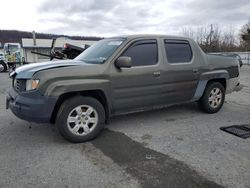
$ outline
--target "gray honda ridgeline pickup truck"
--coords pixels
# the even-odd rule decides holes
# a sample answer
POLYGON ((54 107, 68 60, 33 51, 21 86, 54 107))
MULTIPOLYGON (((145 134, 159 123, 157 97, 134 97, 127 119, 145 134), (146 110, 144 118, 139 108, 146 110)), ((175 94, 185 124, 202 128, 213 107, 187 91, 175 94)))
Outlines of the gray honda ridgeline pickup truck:
POLYGON ((16 116, 27 121, 42 123, 55 123, 62 136, 72 142, 82 142, 95 138, 100 132, 111 117, 116 115, 153 109, 180 103, 196 101, 204 112, 215 113, 221 109, 225 99, 225 94, 234 91, 239 84, 239 67, 237 59, 227 57, 205 54, 195 42, 189 38, 160 35, 134 35, 109 38, 97 42, 73 60, 69 60, 32 64, 23 66, 10 73, 13 80, 12 87, 7 96, 6 105, 16 116))

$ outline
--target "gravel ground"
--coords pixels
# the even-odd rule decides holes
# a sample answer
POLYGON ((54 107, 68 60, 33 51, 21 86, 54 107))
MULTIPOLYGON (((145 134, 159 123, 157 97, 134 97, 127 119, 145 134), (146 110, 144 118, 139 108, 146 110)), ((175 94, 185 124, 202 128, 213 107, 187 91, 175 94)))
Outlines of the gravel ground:
POLYGON ((250 124, 250 67, 244 66, 241 73, 241 82, 244 86, 242 90, 231 94, 226 97, 226 102, 223 108, 219 113, 210 115, 200 112, 195 103, 175 106, 165 109, 117 117, 111 120, 107 130, 97 139, 91 142, 80 144, 72 144, 62 139, 53 125, 29 123, 18 119, 9 111, 5 110, 5 96, 11 82, 6 73, 0 73, 0 187, 104 187, 218 187, 222 186, 233 188, 250 187, 250 139, 242 139, 226 133, 218 129, 223 126, 246 124, 250 124))

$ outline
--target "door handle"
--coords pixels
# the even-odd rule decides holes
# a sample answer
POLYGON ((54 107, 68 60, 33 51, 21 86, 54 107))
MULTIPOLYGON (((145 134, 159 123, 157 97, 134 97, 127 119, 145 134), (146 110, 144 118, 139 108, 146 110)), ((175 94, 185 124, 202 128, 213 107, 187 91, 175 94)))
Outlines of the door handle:
POLYGON ((196 73, 200 70, 197 69, 193 69, 193 72, 196 73))
POLYGON ((159 77, 161 73, 158 71, 156 72, 155 72, 152 74, 156 77, 159 77))

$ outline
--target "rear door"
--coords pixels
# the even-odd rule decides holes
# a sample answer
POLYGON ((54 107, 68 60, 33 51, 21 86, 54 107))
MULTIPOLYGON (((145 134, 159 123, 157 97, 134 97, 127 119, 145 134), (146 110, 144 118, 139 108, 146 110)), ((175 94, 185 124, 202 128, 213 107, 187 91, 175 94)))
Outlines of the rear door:
POLYGON ((157 39, 141 39, 132 42, 121 54, 120 56, 127 56, 131 57, 132 61, 132 68, 123 68, 120 70, 113 65, 111 72, 112 82, 111 80, 112 100, 112 104, 114 111, 113 113, 117 114, 126 112, 131 111, 135 111, 142 110, 146 107, 148 107, 159 103, 160 87, 159 83, 160 75, 160 70, 159 66, 160 64, 158 56, 159 56, 159 52, 157 43, 157 39))
POLYGON ((192 99, 195 93, 198 82, 199 74, 199 63, 195 57, 195 55, 189 41, 187 40, 182 40, 164 39, 163 42, 163 53, 165 57, 164 60, 165 69, 162 72, 162 76, 161 78, 164 86, 161 91, 164 95, 164 100, 166 104, 172 103, 176 103, 188 101, 192 99))

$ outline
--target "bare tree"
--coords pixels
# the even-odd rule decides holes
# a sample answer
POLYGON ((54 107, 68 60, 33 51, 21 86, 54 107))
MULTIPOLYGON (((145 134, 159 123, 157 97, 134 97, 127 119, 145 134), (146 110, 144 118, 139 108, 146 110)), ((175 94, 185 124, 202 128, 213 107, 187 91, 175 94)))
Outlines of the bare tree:
POLYGON ((197 41, 201 47, 205 52, 216 52, 220 50, 220 43, 221 33, 220 29, 218 25, 211 25, 208 27, 206 26, 198 28, 197 33, 197 41))
POLYGON ((221 51, 238 51, 237 36, 235 33, 235 29, 231 26, 229 29, 224 31, 223 34, 222 38, 221 39, 221 51))
POLYGON ((220 25, 212 25, 208 26, 201 26, 196 29, 190 27, 188 28, 184 28, 181 33, 185 36, 192 38, 196 41, 205 52, 220 52, 239 51, 240 47, 237 43, 238 40, 237 37, 235 30, 232 26, 227 29, 223 29, 223 30, 218 26, 220 25))

